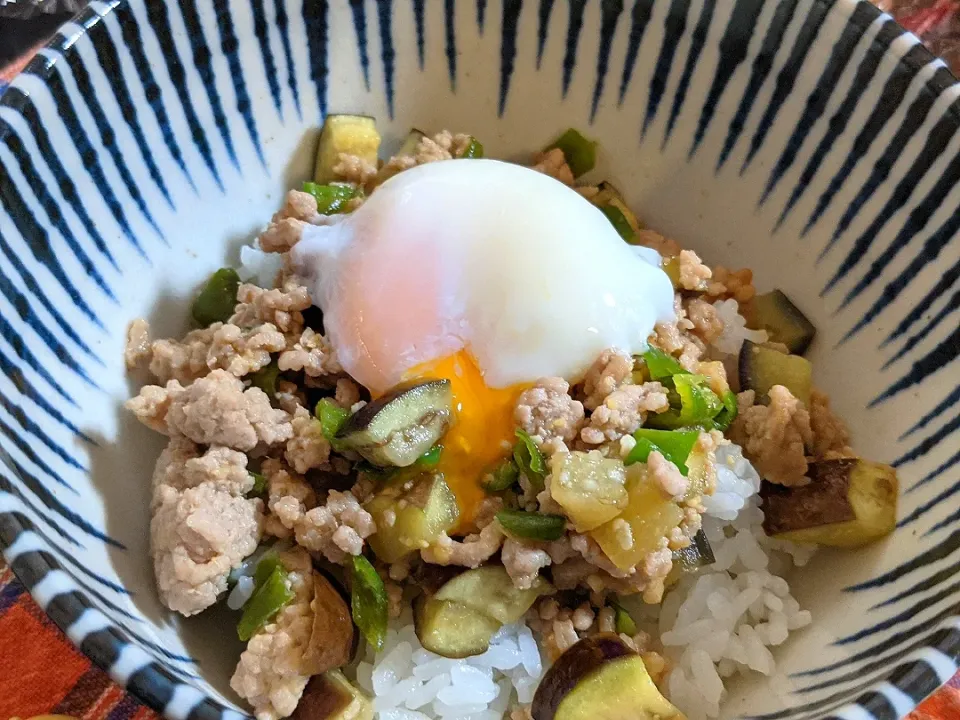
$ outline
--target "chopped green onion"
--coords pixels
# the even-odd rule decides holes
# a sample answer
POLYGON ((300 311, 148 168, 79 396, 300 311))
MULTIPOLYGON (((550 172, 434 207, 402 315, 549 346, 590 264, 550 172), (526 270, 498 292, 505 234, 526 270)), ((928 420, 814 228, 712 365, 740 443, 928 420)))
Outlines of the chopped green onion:
POLYGON ((622 606, 615 602, 610 603, 615 611, 615 631, 619 634, 625 634, 631 637, 637 633, 637 625, 629 613, 622 606))
POLYGON ((263 495, 267 488, 267 481, 264 475, 260 473, 249 471, 249 473, 254 480, 254 484, 249 494, 253 496, 258 496, 263 495))
POLYGON ((576 130, 571 127, 552 143, 544 149, 548 150, 559 148, 563 153, 566 161, 574 177, 578 177, 591 170, 595 166, 597 142, 589 140, 576 130))
POLYGON ((341 407, 332 400, 328 398, 322 398, 316 405, 314 414, 321 424, 321 429, 323 436, 331 445, 335 450, 340 447, 336 434, 351 415, 350 411, 341 407))
POLYGON ((505 531, 513 536, 541 541, 551 541, 556 540, 563 536, 566 526, 566 518, 560 515, 544 514, 514 510, 505 510, 497 513, 496 518, 505 531))
POLYGON ((516 429, 516 436, 518 440, 513 452, 514 461, 521 472, 525 474, 530 481, 539 486, 543 487, 543 480, 546 474, 546 462, 533 440, 524 430, 516 429))
POLYGON ((443 446, 438 444, 434 446, 423 454, 418 460, 419 465, 427 467, 435 467, 439 462, 442 454, 443 446))
POLYGON ((250 378, 252 385, 261 389, 271 398, 275 397, 277 390, 277 380, 280 373, 278 364, 275 360, 251 375, 250 378))
POLYGON ((650 347, 642 356, 650 375, 651 379, 657 380, 676 375, 690 374, 673 357, 654 347, 650 347))
POLYGON ((464 158, 475 159, 484 157, 484 149, 482 144, 475 138, 471 137, 472 138, 460 157, 464 158))
POLYGON ((669 430, 686 427, 713 427, 713 418, 724 408, 723 401, 709 388, 707 378, 701 375, 686 374, 673 376, 674 387, 680 403, 680 409, 672 409, 662 413, 650 415, 645 423, 647 427, 669 430))
POLYGON ((239 640, 247 641, 274 617, 295 597, 289 585, 287 572, 275 556, 275 563, 265 563, 266 558, 259 563, 255 574, 256 590, 244 606, 243 613, 237 627, 239 640), (262 577, 261 568, 273 567, 267 576, 262 577))
POLYGON ((724 432, 728 429, 738 414, 737 396, 732 391, 728 390, 721 396, 723 407, 713 420, 714 426, 717 429, 724 432))
POLYGON ((383 648, 388 624, 388 599, 383 581, 369 561, 363 555, 353 556, 351 592, 351 604, 353 620, 369 644, 378 651, 383 648))
POLYGON ((362 191, 349 184, 337 184, 323 185, 312 182, 304 182, 303 191, 313 195, 317 202, 319 213, 325 215, 339 214, 345 211, 349 200, 362 195, 362 191))
POLYGON ((203 326, 208 326, 216 322, 225 322, 233 315, 237 300, 237 293, 240 283, 240 279, 236 271, 231 268, 222 268, 213 273, 196 298, 192 307, 192 314, 197 323, 203 326))
POLYGON ((699 431, 660 430, 645 428, 641 428, 635 432, 633 436, 637 443, 624 461, 625 466, 638 462, 646 462, 650 452, 658 451, 668 460, 675 464, 685 477, 688 473, 686 461, 699 437, 699 431))
POLYGON ((519 475, 519 469, 516 463, 512 460, 506 460, 493 471, 486 476, 488 478, 483 485, 484 489, 487 493, 495 493, 505 491, 515 484, 519 475))
POLYGON ((607 205, 599 208, 611 223, 623 239, 628 242, 632 242, 635 238, 635 234, 632 227, 623 212, 617 207, 613 205, 607 205))

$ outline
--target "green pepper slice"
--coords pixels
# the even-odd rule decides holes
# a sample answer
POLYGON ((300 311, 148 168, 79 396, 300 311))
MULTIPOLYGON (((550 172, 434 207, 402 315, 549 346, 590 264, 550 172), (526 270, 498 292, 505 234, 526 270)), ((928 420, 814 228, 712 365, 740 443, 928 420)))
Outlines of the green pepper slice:
POLYGON ((266 557, 258 565, 255 577, 257 588, 244 607, 242 616, 237 626, 239 640, 247 641, 258 631, 269 622, 295 597, 289 585, 287 572, 274 555, 274 562, 265 563, 266 557), (260 568, 273 567, 265 578, 260 568))
POLYGON ((442 454, 443 446, 438 444, 434 446, 424 453, 418 460, 418 464, 425 467, 435 467, 439 462, 442 454))
POLYGON ((192 315, 196 322, 205 327, 217 322, 225 322, 233 315, 237 300, 237 293, 240 283, 240 277, 233 268, 222 268, 213 273, 196 298, 192 306, 192 315))
POLYGON ((723 407, 720 411, 714 418, 713 423, 715 428, 723 432, 725 432, 736 418, 738 413, 737 395, 728 389, 721 397, 723 407))
POLYGON ((507 460, 502 463, 492 472, 488 475, 483 487, 486 492, 491 494, 504 491, 510 488, 517 482, 519 475, 519 469, 515 461, 511 460, 507 460))
POLYGON ((304 182, 303 191, 313 195, 317 202, 319 214, 330 215, 345 212, 349 200, 362 195, 362 190, 348 184, 337 184, 323 185, 312 182, 304 182))
POLYGON ((686 427, 713 427, 713 418, 725 407, 720 398, 709 388, 707 378, 700 375, 685 374, 673 376, 674 389, 679 400, 680 408, 649 416, 645 424, 648 427, 671 430, 686 427))
POLYGON ((535 513, 516 510, 505 510, 497 513, 496 518, 506 532, 514 536, 524 538, 541 541, 551 541, 556 540, 563 536, 566 526, 566 518, 560 515, 535 513))
POLYGON ((519 429, 515 431, 518 440, 513 452, 514 461, 521 472, 525 474, 529 480, 542 489, 546 472, 546 463, 543 457, 532 438, 524 431, 519 429))
POLYGON ((335 450, 339 450, 341 446, 340 440, 336 438, 336 434, 351 415, 350 411, 341 407, 330 398, 321 398, 315 407, 314 415, 320 421, 322 434, 335 450))
POLYGON ((280 373, 277 361, 273 360, 271 363, 252 374, 250 377, 252 385, 261 389, 271 398, 275 397, 277 390, 277 381, 280 373))
POLYGON ((364 556, 353 556, 351 592, 351 607, 353 620, 369 644, 378 651, 383 648, 388 624, 388 600, 384 583, 372 565, 364 556))
POLYGON ((652 380, 660 380, 667 377, 678 375, 689 374, 679 363, 676 359, 655 347, 651 347, 641 355, 652 380))
POLYGON ((615 602, 610 603, 615 611, 615 631, 619 634, 625 634, 631 637, 636 634, 638 629, 636 623, 628 612, 622 606, 615 602))
POLYGON ((252 496, 258 496, 263 495, 267 488, 267 481, 264 475, 260 473, 252 471, 248 471, 254 481, 254 485, 249 494, 252 496))
POLYGON ((470 159, 484 158, 484 149, 482 144, 475 138, 473 136, 460 157, 470 159))
POLYGON ((650 452, 658 451, 668 460, 675 464, 685 477, 688 473, 686 461, 699 437, 699 431, 661 430, 646 428, 640 428, 632 436, 638 442, 625 459, 623 464, 628 465, 638 462, 647 462, 650 452))
POLYGON ((620 209, 613 205, 607 205, 599 208, 611 223, 622 238, 629 243, 634 240, 635 234, 632 227, 624 214, 620 209))
POLYGON ((562 151, 568 166, 575 178, 589 171, 595 167, 597 142, 588 140, 576 129, 571 128, 566 131, 552 143, 544 149, 549 150, 558 148, 562 151))

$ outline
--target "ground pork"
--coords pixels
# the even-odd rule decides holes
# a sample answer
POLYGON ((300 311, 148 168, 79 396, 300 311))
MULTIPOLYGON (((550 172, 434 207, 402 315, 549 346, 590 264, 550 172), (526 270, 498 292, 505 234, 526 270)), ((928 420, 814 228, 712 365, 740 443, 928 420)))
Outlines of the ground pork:
POLYGON ((327 338, 310 328, 305 328, 298 342, 281 354, 278 359, 278 366, 281 371, 302 371, 308 376, 313 378, 329 375, 335 375, 342 372, 335 350, 330 344, 327 338))
POLYGON ((472 568, 476 568, 495 554, 500 548, 504 541, 504 534, 498 523, 491 523, 485 527, 477 534, 468 535, 463 541, 456 541, 444 534, 432 545, 421 550, 421 558, 426 562, 443 566, 451 565, 472 568))
POLYGON ((299 544, 312 552, 321 553, 329 562, 341 564, 349 557, 361 554, 364 544, 364 540, 376 531, 376 526, 372 516, 360 504, 355 496, 350 492, 339 492, 331 489, 324 503, 308 511, 296 527, 296 539, 299 544))
POLYGON ((656 250, 663 258, 670 258, 678 256, 682 249, 676 241, 665 237, 659 233, 648 229, 641 229, 636 235, 635 242, 640 245, 656 250))
POLYGON ((207 445, 221 445, 238 450, 250 451, 260 442, 270 446, 285 441, 293 434, 288 414, 280 410, 273 409, 265 393, 257 387, 244 390, 242 382, 224 370, 216 370, 185 388, 172 379, 165 388, 145 386, 137 397, 127 402, 127 406, 147 425, 159 430, 161 415, 165 421, 167 434, 184 436, 197 443, 207 445))
POLYGON ((149 370, 162 385, 173 379, 185 385, 209 372, 207 361, 208 352, 213 339, 213 334, 220 324, 216 322, 213 326, 194 330, 187 333, 181 340, 169 339, 156 340, 151 345, 149 370))
POLYGON ((533 160, 532 169, 547 175, 569 186, 574 185, 574 176, 569 166, 566 161, 563 151, 558 148, 555 148, 542 152, 536 155, 533 160))
POLYGON ((642 425, 648 412, 662 412, 670 408, 665 388, 658 382, 649 382, 641 385, 625 385, 606 396, 601 405, 594 410, 589 419, 588 425, 581 430, 580 439, 590 445, 597 445, 609 441, 617 441, 625 435, 631 434, 642 425))
POLYGON ((305 224, 321 224, 328 221, 325 217, 319 213, 315 197, 309 193, 295 190, 290 190, 286 195, 284 204, 278 212, 274 214, 269 224, 259 237, 260 248, 265 252, 287 252, 300 240, 305 224))
POLYGON ((353 154, 340 153, 332 169, 333 173, 338 180, 361 186, 366 186, 376 177, 378 170, 376 162, 353 154))
POLYGON ((505 569, 513 581, 514 586, 520 589, 529 589, 538 576, 539 570, 551 564, 550 554, 541 549, 526 545, 511 538, 507 538, 503 543, 501 557, 505 569))
POLYGON ((293 433, 293 437, 286 443, 285 457, 288 463, 299 473, 304 473, 311 469, 321 468, 327 465, 331 448, 328 440, 324 437, 321 423, 303 406, 297 408, 291 422, 293 433))
POLYGON ((218 324, 214 329, 207 355, 207 366, 211 369, 223 369, 236 377, 240 377, 255 372, 271 364, 271 353, 283 351, 287 344, 286 338, 274 325, 267 323, 248 329, 243 329, 233 324, 218 324))
POLYGON ((342 377, 337 380, 334 398, 335 402, 343 408, 350 410, 359 402, 361 398, 359 385, 354 381, 347 377, 342 377))
POLYGON ((128 325, 124 353, 124 358, 127 369, 132 370, 149 363, 151 356, 151 347, 148 322, 142 318, 136 318, 128 325))
POLYGON ((267 529, 270 534, 283 538, 291 536, 308 511, 316 506, 317 500, 315 492, 302 475, 295 473, 281 460, 274 458, 268 458, 261 464, 261 472, 267 480, 267 506, 270 512, 267 522, 267 529))
POLYGON ((713 276, 707 285, 706 290, 707 295, 716 298, 722 297, 735 299, 738 303, 742 304, 752 299, 756 293, 753 283, 753 275, 752 270, 745 268, 734 272, 722 266, 718 266, 713 269, 713 276))
POLYGON ((603 351, 587 372, 583 384, 583 405, 588 410, 593 410, 600 406, 606 397, 623 385, 631 381, 633 369, 633 359, 631 355, 614 347, 603 351))
POLYGON ((563 378, 557 377, 539 379, 536 384, 522 393, 518 399, 514 414, 517 424, 532 437, 544 442, 557 437, 566 442, 575 438, 584 419, 584 407, 582 403, 573 399, 568 393, 569 385, 563 378))
POLYGON ((472 139, 470 135, 462 134, 453 134, 444 130, 432 136, 423 136, 411 155, 397 155, 389 159, 382 170, 381 177, 386 177, 422 164, 449 159, 462 156, 472 139))
POLYGON ((310 671, 304 663, 313 626, 313 612, 311 605, 314 595, 311 561, 307 553, 299 549, 294 549, 280 556, 288 573, 288 579, 295 598, 277 614, 275 619, 253 635, 242 654, 237 668, 230 682, 231 688, 252 705, 257 720, 278 720, 289 716, 294 712, 309 679, 310 671))
POLYGON ((245 469, 246 457, 227 448, 213 447, 201 456, 196 445, 183 438, 173 438, 156 463, 153 479, 152 517, 150 527, 151 552, 160 599, 168 608, 188 616, 198 613, 215 603, 218 597, 227 588, 227 575, 256 549, 262 535, 263 517, 262 500, 243 497, 253 487, 253 479, 245 469))
POLYGON ((658 451, 651 451, 647 460, 647 468, 650 476, 658 485, 665 494, 674 498, 680 498, 686 494, 689 488, 689 482, 674 463, 668 460, 658 451))
POLYGON ((831 410, 829 397, 824 393, 818 390, 813 390, 811 395, 809 412, 810 416, 810 424, 813 435, 813 454, 818 458, 857 457, 850 446, 850 436, 849 431, 844 421, 831 410))
POLYGON ((681 250, 677 258, 679 284, 682 289, 690 291, 704 291, 707 287, 707 282, 712 276, 712 272, 696 253, 690 250, 681 250))
POLYGON ((742 447, 745 456, 752 461, 760 475, 771 482, 788 486, 805 485, 809 480, 806 476, 808 468, 806 448, 812 446, 813 436, 810 425, 810 415, 801 402, 794 397, 787 388, 776 384, 769 390, 769 405, 755 405, 753 391, 745 391, 738 396, 739 413, 730 430, 730 439, 742 447))
POLYGON ((718 339, 723 333, 725 325, 717 309, 711 304, 699 298, 692 298, 686 302, 685 306, 687 317, 692 325, 691 329, 704 343, 709 344, 718 339))
POLYGON ((230 324, 245 327, 250 327, 268 323, 286 335, 299 336, 303 329, 304 321, 302 312, 312 305, 309 290, 294 279, 288 278, 282 288, 266 289, 246 283, 239 286, 234 314, 229 320, 230 324))

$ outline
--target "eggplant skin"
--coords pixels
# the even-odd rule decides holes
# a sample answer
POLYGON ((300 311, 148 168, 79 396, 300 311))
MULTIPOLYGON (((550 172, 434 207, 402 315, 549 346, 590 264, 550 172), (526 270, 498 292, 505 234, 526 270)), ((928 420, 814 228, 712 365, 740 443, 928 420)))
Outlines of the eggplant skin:
POLYGON ((551 667, 541 681, 535 694, 531 709, 532 720, 553 720, 560 704, 584 677, 599 669, 606 663, 617 658, 636 654, 614 633, 602 633, 581 640, 564 652, 551 667))

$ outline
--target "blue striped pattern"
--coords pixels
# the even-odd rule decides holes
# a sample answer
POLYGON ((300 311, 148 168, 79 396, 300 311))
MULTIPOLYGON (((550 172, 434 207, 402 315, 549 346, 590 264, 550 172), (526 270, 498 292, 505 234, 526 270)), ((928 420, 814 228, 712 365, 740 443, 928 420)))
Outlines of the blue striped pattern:
MULTIPOLYGON (((97 504, 115 429, 93 416, 114 401, 122 328, 152 282, 194 244, 219 242, 221 203, 263 194, 288 181, 284 141, 318 125, 327 111, 368 111, 400 134, 414 122, 439 122, 446 106, 476 110, 477 131, 544 113, 545 135, 561 124, 615 128, 618 154, 654 165, 662 158, 678 174, 700 170, 751 208, 750 232, 800 258, 815 290, 803 301, 833 310, 839 353, 854 347, 866 357, 858 423, 883 435, 903 479, 902 511, 895 552, 848 582, 841 602, 853 608, 834 645, 796 672, 791 707, 761 716, 770 720, 893 718, 945 680, 960 659, 960 581, 960 374, 960 90, 945 67, 871 4, 852 0, 500 0, 349 0, 251 0, 243 2, 97 1, 59 34, 0 99, 0 540, 13 558, 13 567, 59 625, 69 629, 82 617, 102 618, 79 641, 84 652, 115 673, 121 649, 141 659, 126 684, 159 710, 193 718, 222 718, 229 712, 204 686, 191 655, 163 642, 106 556, 128 558, 138 538, 97 504), (348 102, 339 74, 358 78, 348 102), (205 218, 199 230, 183 217, 205 218), (64 589, 44 596, 55 580, 64 589)), ((141 490, 144 478, 115 478, 141 490)))

